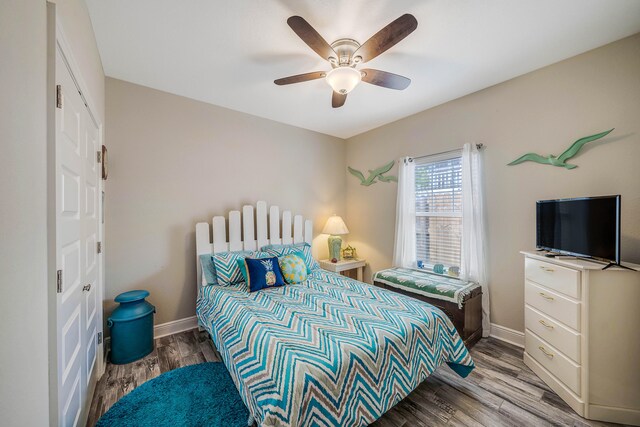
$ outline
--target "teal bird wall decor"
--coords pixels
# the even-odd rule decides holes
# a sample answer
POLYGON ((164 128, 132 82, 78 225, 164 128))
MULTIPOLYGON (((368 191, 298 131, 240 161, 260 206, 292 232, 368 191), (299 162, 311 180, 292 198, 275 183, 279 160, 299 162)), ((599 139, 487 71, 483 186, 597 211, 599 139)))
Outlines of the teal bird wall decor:
POLYGON ((384 176, 384 174, 388 172, 392 168, 396 161, 391 161, 391 162, 374 170, 368 170, 369 176, 365 179, 363 173, 348 166, 347 168, 349 172, 360 180, 360 184, 365 186, 369 186, 375 183, 376 179, 382 182, 397 182, 397 177, 393 176, 384 176))
POLYGON ((574 142, 570 147, 557 157, 553 155, 544 156, 534 153, 528 153, 509 163, 508 165, 516 165, 527 161, 531 161, 543 164, 561 167, 568 169, 573 169, 577 167, 576 165, 566 163, 567 160, 577 155, 584 145, 588 143, 604 137, 615 129, 611 129, 604 132, 581 138, 574 142))

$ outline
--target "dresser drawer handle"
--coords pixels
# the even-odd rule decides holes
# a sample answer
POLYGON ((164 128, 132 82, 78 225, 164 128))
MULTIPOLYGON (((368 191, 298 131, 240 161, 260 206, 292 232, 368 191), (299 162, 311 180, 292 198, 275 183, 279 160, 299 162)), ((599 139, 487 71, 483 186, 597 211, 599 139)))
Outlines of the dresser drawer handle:
POLYGON ((547 351, 543 346, 539 346, 540 351, 544 353, 544 355, 551 359, 554 357, 554 354, 547 351))
POLYGON ((540 270, 541 269, 547 272, 552 272, 556 271, 554 269, 543 266, 540 266, 540 270))
POLYGON ((554 299, 553 297, 549 296, 542 292, 539 292, 539 295, 544 298, 550 301, 553 301, 554 299))
POLYGON ((539 323, 549 330, 553 330, 554 328, 554 326, 548 324, 543 320, 539 320, 539 323))

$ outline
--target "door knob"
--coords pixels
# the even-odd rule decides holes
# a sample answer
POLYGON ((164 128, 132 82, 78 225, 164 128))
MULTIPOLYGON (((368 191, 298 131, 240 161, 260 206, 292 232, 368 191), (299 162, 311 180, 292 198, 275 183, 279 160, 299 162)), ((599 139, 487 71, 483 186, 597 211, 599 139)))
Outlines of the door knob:
POLYGON ((90 291, 91 287, 91 284, 86 284, 88 285, 83 286, 82 290, 83 292, 86 291, 90 291))

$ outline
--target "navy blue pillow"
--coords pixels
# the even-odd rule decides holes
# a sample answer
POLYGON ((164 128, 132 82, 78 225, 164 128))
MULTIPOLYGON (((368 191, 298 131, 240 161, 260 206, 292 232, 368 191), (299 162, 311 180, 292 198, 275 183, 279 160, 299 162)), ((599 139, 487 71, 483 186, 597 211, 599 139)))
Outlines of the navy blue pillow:
POLYGON ((280 269, 277 257, 256 259, 254 258, 245 258, 245 263, 247 274, 247 284, 251 293, 265 288, 284 286, 285 282, 280 269))

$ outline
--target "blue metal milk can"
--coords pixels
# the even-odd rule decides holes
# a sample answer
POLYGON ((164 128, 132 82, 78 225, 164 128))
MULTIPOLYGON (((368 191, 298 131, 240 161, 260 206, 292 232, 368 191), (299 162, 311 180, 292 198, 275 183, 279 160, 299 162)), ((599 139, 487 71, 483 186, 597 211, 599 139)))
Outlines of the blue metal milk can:
POLYGON ((150 294, 145 290, 135 290, 120 294, 114 300, 120 304, 113 312, 107 321, 107 325, 111 331, 111 362, 115 364, 126 364, 142 358, 152 352, 154 347, 153 330, 153 315, 156 311, 155 307, 144 299, 150 294))

